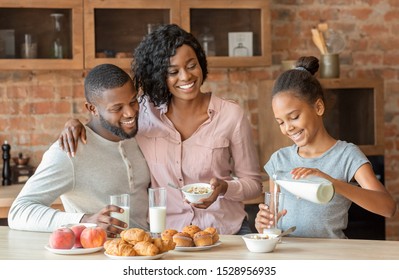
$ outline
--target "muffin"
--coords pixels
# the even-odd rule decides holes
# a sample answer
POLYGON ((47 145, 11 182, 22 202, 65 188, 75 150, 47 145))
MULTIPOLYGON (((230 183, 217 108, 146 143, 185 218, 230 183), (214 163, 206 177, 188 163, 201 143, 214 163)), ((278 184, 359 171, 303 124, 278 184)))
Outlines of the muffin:
POLYGON ((179 232, 174 235, 173 236, 173 241, 176 245, 178 247, 193 247, 194 245, 193 239, 191 237, 188 233, 183 232, 179 232))
POLYGON ((182 232, 188 233, 191 237, 192 239, 194 236, 194 234, 202 230, 197 226, 195 225, 188 225, 183 228, 182 232))
POLYGON ((164 231, 161 234, 162 241, 163 240, 168 241, 170 241, 168 240, 173 241, 173 235, 174 235, 179 232, 178 231, 174 229, 168 229, 164 231))
POLYGON ((208 246, 213 244, 212 235, 212 234, 206 231, 200 231, 196 233, 195 232, 193 240, 195 245, 196 246, 198 247, 203 246, 208 246))
POLYGON ((207 227, 209 228, 204 229, 204 231, 209 232, 212 236, 213 244, 215 244, 218 240, 219 242, 219 236, 217 231, 216 228, 212 227, 207 227))

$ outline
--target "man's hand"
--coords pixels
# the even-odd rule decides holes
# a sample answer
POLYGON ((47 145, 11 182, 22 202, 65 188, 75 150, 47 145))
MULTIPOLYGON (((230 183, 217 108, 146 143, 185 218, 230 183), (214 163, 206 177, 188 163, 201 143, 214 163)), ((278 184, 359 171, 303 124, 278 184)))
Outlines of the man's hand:
POLYGON ((124 222, 110 216, 110 212, 118 212, 123 213, 124 209, 114 205, 108 205, 102 209, 98 212, 94 214, 85 214, 82 218, 80 222, 83 223, 94 223, 106 230, 108 237, 115 238, 123 229, 127 229, 128 225, 124 222))

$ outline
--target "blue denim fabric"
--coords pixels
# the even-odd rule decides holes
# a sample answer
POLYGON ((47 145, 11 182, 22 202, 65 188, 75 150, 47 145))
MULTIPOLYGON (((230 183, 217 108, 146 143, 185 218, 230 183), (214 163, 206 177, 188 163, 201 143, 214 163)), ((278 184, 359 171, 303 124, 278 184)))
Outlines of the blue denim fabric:
POLYGON ((235 235, 243 235, 253 233, 250 227, 249 223, 247 219, 244 219, 242 225, 240 229, 235 235))

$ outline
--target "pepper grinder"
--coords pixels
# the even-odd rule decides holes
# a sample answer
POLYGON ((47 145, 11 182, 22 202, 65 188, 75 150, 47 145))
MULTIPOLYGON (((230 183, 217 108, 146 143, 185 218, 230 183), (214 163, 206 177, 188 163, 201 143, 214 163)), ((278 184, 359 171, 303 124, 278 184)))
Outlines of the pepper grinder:
POLYGON ((8 143, 6 140, 2 146, 3 156, 2 154, 3 162, 2 180, 2 184, 3 186, 7 185, 11 185, 11 178, 10 159, 10 153, 11 147, 8 143))

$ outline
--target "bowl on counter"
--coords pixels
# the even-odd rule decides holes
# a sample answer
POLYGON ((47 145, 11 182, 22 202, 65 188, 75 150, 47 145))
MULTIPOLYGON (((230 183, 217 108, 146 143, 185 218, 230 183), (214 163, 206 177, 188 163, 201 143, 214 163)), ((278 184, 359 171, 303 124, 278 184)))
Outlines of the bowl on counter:
POLYGON ((273 252, 279 240, 275 234, 265 234, 253 233, 251 234, 247 234, 242 236, 243 239, 247 247, 247 248, 250 252, 259 253, 264 253, 273 252))
POLYGON ((207 198, 213 193, 213 189, 212 189, 210 184, 204 183, 196 183, 192 184, 189 184, 184 186, 181 190, 187 200, 192 203, 200 204, 203 203, 199 200, 207 198))
POLYGON ((12 158, 15 164, 16 165, 20 166, 24 166, 28 164, 30 159, 30 157, 14 157, 12 158))

